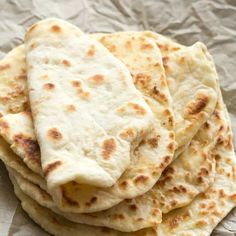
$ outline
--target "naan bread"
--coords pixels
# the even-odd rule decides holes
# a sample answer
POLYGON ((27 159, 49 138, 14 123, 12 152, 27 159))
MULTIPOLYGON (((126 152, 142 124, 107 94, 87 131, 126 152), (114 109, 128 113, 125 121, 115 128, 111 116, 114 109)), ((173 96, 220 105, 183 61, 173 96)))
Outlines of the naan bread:
POLYGON ((142 32, 142 34, 155 40, 161 51, 166 74, 166 77, 170 91, 171 96, 173 100, 173 107, 176 120, 175 130, 176 138, 178 145, 178 149, 175 154, 176 157, 186 148, 197 131, 210 116, 214 110, 217 100, 217 82, 218 78, 213 61, 205 46, 199 42, 190 47, 186 47, 174 42, 166 37, 152 32, 142 32))
POLYGON ((225 132, 220 136, 218 138, 216 146, 214 150, 214 156, 216 160, 216 174, 214 183, 207 191, 199 195, 192 203, 185 207, 176 210, 164 215, 163 221, 158 228, 158 236, 179 235, 199 236, 200 235, 205 236, 209 235, 215 227, 229 212, 236 204, 236 161, 233 146, 233 136, 230 125, 230 122, 226 108, 221 97, 220 102, 220 106, 222 107, 223 117, 219 115, 219 122, 223 123, 221 129, 225 132))
MULTIPOLYGON (((135 38, 128 36, 132 43, 136 44, 136 57, 129 61, 133 66, 132 73, 140 74, 149 78, 150 83, 153 87, 142 87, 138 84, 137 88, 144 94, 151 93, 150 97, 145 96, 156 117, 153 128, 138 147, 136 148, 129 167, 117 182, 117 183, 110 188, 97 188, 80 185, 70 184, 63 186, 64 196, 72 201, 78 201, 80 205, 80 209, 76 209, 74 204, 64 201, 63 208, 77 212, 88 212, 102 210, 113 206, 117 204, 125 198, 132 198, 144 193, 152 187, 158 179, 165 168, 172 160, 175 146, 173 130, 174 119, 170 105, 171 103, 165 78, 160 51, 153 41, 140 36, 135 38), (162 96, 158 97, 152 94, 152 90, 163 89, 162 96), (92 204, 88 204, 88 200, 94 198, 98 199, 92 204), (87 193, 81 196, 81 192, 87 193)), ((11 146, 17 154, 21 156, 24 160, 30 160, 34 161, 34 157, 39 155, 39 150, 33 128, 33 124, 29 113, 23 112, 13 115, 6 115, 0 119, 0 133, 11 146), (19 124, 16 128, 15 123, 19 124)), ((57 195, 61 198, 61 203, 63 197, 59 192, 57 195)), ((129 131, 125 134, 129 135, 129 131)))
POLYGON ((134 86, 128 69, 104 47, 96 41, 83 34, 78 28, 64 21, 55 19, 47 19, 32 26, 26 33, 25 40, 29 95, 34 122, 35 132, 40 146, 42 167, 46 178, 49 189, 54 189, 60 194, 59 188, 64 185, 76 183, 101 187, 109 187, 113 185, 130 164, 130 154, 150 129, 154 118, 153 114, 140 93, 134 86), (127 131, 130 135, 126 136, 127 131))

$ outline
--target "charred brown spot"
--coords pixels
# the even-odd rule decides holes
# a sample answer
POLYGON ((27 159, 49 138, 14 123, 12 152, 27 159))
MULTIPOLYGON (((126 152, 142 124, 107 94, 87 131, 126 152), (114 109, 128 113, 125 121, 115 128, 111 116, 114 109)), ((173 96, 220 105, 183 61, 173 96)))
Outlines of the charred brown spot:
POLYGON ((26 80, 27 79, 27 75, 24 73, 21 74, 16 77, 16 78, 20 80, 26 80))
POLYGON ((203 220, 200 220, 196 222, 195 225, 196 227, 201 228, 209 224, 207 222, 203 220))
POLYGON ((153 48, 153 45, 148 43, 143 43, 141 46, 141 50, 148 50, 153 48))
POLYGON ((116 147, 116 143, 114 139, 112 138, 105 140, 102 147, 102 155, 105 160, 109 159, 111 156, 115 151, 116 147))
POLYGON ((196 180, 198 181, 196 182, 200 184, 204 183, 204 178, 202 176, 198 176, 196 180))
POLYGON ((95 55, 95 46, 93 45, 91 45, 89 51, 88 49, 87 56, 90 57, 91 57, 95 55))
POLYGON ((135 85, 141 88, 142 89, 146 89, 148 88, 152 78, 150 77, 152 76, 142 73, 138 73, 136 74, 132 74, 132 77, 133 75, 135 85))
POLYGON ((174 217, 170 220, 169 225, 171 229, 178 227, 178 226, 181 221, 182 217, 180 216, 176 216, 174 217))
POLYGON ((50 174, 48 173, 50 173, 55 170, 55 169, 61 165, 62 165, 62 162, 58 160, 59 161, 56 161, 52 163, 48 164, 44 171, 45 178, 46 177, 50 174))
POLYGON ((169 163, 171 159, 171 157, 170 156, 166 156, 162 159, 164 160, 160 163, 159 168, 163 170, 165 167, 166 169, 166 167, 169 163))
POLYGON ((164 158, 164 162, 167 166, 168 165, 171 159, 171 157, 169 156, 165 156, 164 158))
POLYGON ((136 211, 138 209, 136 205, 134 204, 133 204, 129 206, 129 209, 132 211, 136 211))
POLYGON ((147 179, 148 181, 148 176, 141 175, 139 176, 134 179, 134 183, 137 184, 142 183, 142 184, 146 183, 147 179))
POLYGON ((145 115, 146 114, 146 110, 141 106, 137 104, 133 103, 129 103, 128 105, 130 105, 128 106, 135 110, 136 114, 141 115, 145 115))
POLYGON ((116 51, 116 46, 112 44, 113 45, 109 45, 108 48, 108 50, 113 53, 116 51))
POLYGON ((132 128, 128 128, 120 134, 120 138, 121 136, 124 140, 125 139, 133 138, 135 134, 134 133, 133 129, 132 128))
POLYGON ((164 66, 168 64, 169 58, 170 57, 163 57, 162 59, 164 66))
POLYGON ((92 197, 90 201, 91 203, 92 204, 96 202, 97 202, 97 197, 92 197))
POLYGON ((218 145, 222 145, 224 142, 224 137, 221 135, 217 138, 216 143, 218 145))
POLYGON ((64 66, 69 67, 71 66, 71 63, 67 60, 63 60, 62 62, 64 66))
POLYGON ((191 103, 187 106, 188 113, 189 115, 193 115, 197 114, 203 110, 206 106, 209 100, 209 98, 205 95, 199 95, 196 100, 197 101, 195 101, 191 103))
POLYGON ((159 141, 161 136, 159 135, 158 135, 155 137, 147 140, 147 142, 151 148, 157 148, 158 146, 159 141))
POLYGON ((223 189, 220 189, 219 194, 220 198, 225 198, 227 196, 223 189))
POLYGON ((19 134, 15 135, 13 140, 14 140, 15 143, 23 148, 28 158, 31 159, 35 160, 38 163, 40 163, 40 149, 37 141, 29 137, 27 137, 22 134, 19 134))
POLYGON ((204 125, 206 129, 209 129, 210 127, 210 125, 208 121, 206 121, 204 125))
POLYGON ((31 49, 33 49, 37 47, 37 44, 36 43, 32 43, 30 46, 31 49))
POLYGON ((168 147, 167 147, 171 153, 172 152, 173 152, 175 148, 175 143, 174 142, 170 142, 172 143, 168 144, 168 147))
POLYGON ((67 105, 66 109, 68 112, 72 112, 76 111, 76 107, 73 105, 67 105))
POLYGON ((155 216, 159 215, 160 214, 160 210, 158 208, 154 208, 152 211, 152 215, 155 216))
POLYGON ((185 57, 181 56, 183 57, 180 57, 179 62, 181 64, 183 64, 185 61, 185 57))
POLYGON ((93 76, 88 79, 92 82, 92 84, 96 85, 100 85, 103 84, 104 80, 104 76, 100 74, 97 74, 93 76))
POLYGON ((116 220, 118 219, 121 220, 125 219, 124 215, 120 214, 115 214, 111 217, 116 220))
POLYGON ((55 33, 60 33, 62 31, 61 27, 57 25, 53 25, 51 28, 51 31, 55 33))
POLYGON ((126 181, 122 181, 119 185, 121 188, 126 189, 128 186, 128 182, 126 181))
POLYGON ((62 194, 63 198, 67 203, 68 205, 73 206, 80 207, 79 202, 78 202, 73 199, 72 200, 69 196, 68 197, 66 192, 65 189, 64 190, 62 186, 61 190, 62 188, 62 194))
POLYGON ((160 49, 162 51, 168 51, 169 49, 169 45, 167 44, 158 44, 157 42, 157 45, 160 49))
POLYGON ((73 81, 71 82, 73 87, 77 87, 75 88, 81 87, 81 82, 79 81, 73 81))
POLYGON ((155 98, 159 101, 163 103, 166 103, 168 101, 167 98, 164 93, 159 90, 156 86, 154 86, 153 91, 154 98, 155 98))
POLYGON ((43 88, 47 90, 53 90, 55 87, 56 86, 52 83, 47 83, 43 85, 43 88))
POLYGON ((205 176, 209 175, 209 171, 205 168, 201 168, 199 174, 199 175, 204 176, 205 176))
POLYGON ((174 139, 174 134, 175 133, 171 132, 169 134, 170 139, 174 139))
POLYGON ((163 178, 163 176, 157 183, 157 185, 161 187, 164 187, 166 183, 173 179, 173 177, 171 176, 167 176, 163 178))
POLYGON ((49 129, 47 133, 48 137, 54 140, 58 140, 57 141, 62 139, 62 134, 56 129, 58 128, 52 128, 50 129, 49 129))
POLYGON ((0 72, 5 70, 9 68, 10 68, 10 64, 6 64, 4 65, 0 65, 0 72))
POLYGON ((76 81, 73 81, 71 82, 73 87, 75 88, 81 99, 86 100, 88 99, 90 94, 89 93, 89 92, 84 91, 82 87, 82 85, 80 81, 74 80, 76 81))
POLYGON ((221 158, 222 157, 218 154, 214 154, 216 155, 214 156, 216 161, 219 161, 221 158))
POLYGON ((174 47, 170 49, 172 50, 170 51, 177 51, 181 49, 178 47, 174 47))

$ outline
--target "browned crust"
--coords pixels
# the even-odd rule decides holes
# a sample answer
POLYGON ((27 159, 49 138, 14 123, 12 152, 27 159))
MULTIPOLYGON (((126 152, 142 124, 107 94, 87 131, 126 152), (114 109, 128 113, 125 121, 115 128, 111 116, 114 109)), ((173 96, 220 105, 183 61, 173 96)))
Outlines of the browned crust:
POLYGON ((53 25, 52 27, 51 25, 51 32, 56 33, 60 33, 62 31, 61 27, 57 25, 53 25))
POLYGON ((149 178, 148 176, 140 175, 141 176, 137 176, 134 180, 134 183, 137 184, 141 183, 144 184, 146 183, 149 178))
POLYGON ((63 164, 62 163, 62 162, 58 160, 52 163, 48 164, 44 171, 44 174, 46 178, 52 171, 53 171, 58 167, 63 164))
POLYGON ((13 139, 16 144, 21 146, 24 150, 26 154, 29 159, 32 159, 38 163, 40 163, 40 149, 37 141, 32 139, 32 138, 24 136, 23 134, 16 134, 13 139))
POLYGON ((4 65, 0 65, 0 72, 10 68, 11 67, 10 64, 6 64, 4 65))
POLYGON ((203 95, 201 95, 197 98, 195 102, 192 103, 187 106, 187 113, 190 115, 195 115, 201 112, 207 105, 209 101, 209 98, 205 95, 201 94, 203 95))
POLYGON ((62 135, 58 130, 57 128, 52 128, 48 130, 47 134, 50 139, 58 141, 62 139, 63 136, 62 135))
POLYGON ((56 86, 52 83, 47 83, 43 85, 43 88, 46 90, 53 90, 55 87, 56 86))
POLYGON ((64 59, 62 62, 64 66, 69 67, 71 66, 71 64, 68 60, 64 59))
POLYGON ((113 138, 109 138, 111 139, 108 139, 103 142, 102 149, 102 156, 105 160, 109 159, 114 152, 115 152, 116 148, 116 143, 114 139, 113 138))
POLYGON ((76 201, 67 196, 66 192, 63 188, 62 186, 61 189, 61 190, 63 198, 67 203, 68 205, 73 206, 80 207, 79 202, 76 201))

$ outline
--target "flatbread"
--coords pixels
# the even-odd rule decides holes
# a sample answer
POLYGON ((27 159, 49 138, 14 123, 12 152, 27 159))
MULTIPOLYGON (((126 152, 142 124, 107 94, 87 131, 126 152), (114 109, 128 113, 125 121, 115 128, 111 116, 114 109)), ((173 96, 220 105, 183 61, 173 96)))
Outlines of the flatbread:
POLYGON ((154 116, 141 94, 134 86, 131 77, 127 68, 99 43, 85 35, 76 27, 64 21, 56 19, 47 19, 33 25, 26 33, 25 40, 29 95, 34 123, 35 131, 41 152, 41 163, 49 189, 53 189, 60 195, 59 186, 76 183, 101 187, 109 187, 113 185, 130 164, 130 154, 151 128, 154 116), (131 135, 125 136, 127 129, 131 135))
POLYGON ((222 128, 224 132, 219 138, 218 136, 217 144, 214 151, 214 156, 216 160, 216 174, 214 183, 207 191, 199 195, 192 203, 185 207, 176 210, 164 215, 162 223, 158 227, 158 236, 179 235, 183 235, 196 236, 200 235, 204 236, 210 234, 218 223, 225 217, 236 204, 236 161, 233 146, 233 136, 227 111, 221 96, 220 102, 224 116, 223 119, 219 115, 219 120, 223 123, 222 128))
POLYGON ((199 42, 190 47, 187 47, 174 42, 166 37, 156 33, 146 31, 148 32, 142 32, 142 34, 155 40, 161 51, 163 58, 163 63, 165 68, 166 76, 172 99, 173 99, 173 107, 176 120, 175 131, 178 148, 175 153, 175 158, 187 147, 191 140, 198 130, 210 116, 214 110, 217 100, 217 86, 218 78, 212 58, 208 52, 206 46, 199 42))
MULTIPOLYGON (((153 110, 157 119, 155 121, 155 126, 150 132, 148 136, 143 140, 141 145, 136 148, 129 167, 117 182, 117 183, 110 188, 96 188, 79 185, 80 191, 75 191, 76 187, 74 184, 72 185, 63 186, 65 196, 72 201, 78 200, 80 204, 80 209, 76 209, 74 204, 64 203, 61 209, 78 212, 89 212, 101 210, 114 206, 126 198, 132 198, 144 193, 152 187, 156 182, 165 168, 172 160, 175 147, 174 135, 172 129, 173 129, 174 119, 170 103, 171 103, 165 81, 161 55, 159 50, 153 41, 148 40, 144 37, 138 37, 136 44, 137 48, 136 53, 136 59, 143 55, 141 64, 146 66, 140 67, 140 60, 131 61, 136 70, 150 78, 150 83, 152 82, 156 89, 162 86, 164 90, 162 94, 164 98, 164 102, 159 102, 160 98, 158 99, 145 96, 153 110), (88 204, 88 200, 95 198, 98 200, 92 204, 88 204), (81 196, 81 192, 86 192, 87 194, 81 196), (146 46, 142 50, 142 45, 146 46), (148 71, 149 67, 153 69, 148 71), (158 63, 158 67, 154 66, 158 63), (149 48, 147 52, 146 47, 149 48), (162 81, 161 85, 158 84, 162 81)), ((29 114, 25 112, 21 112, 16 115, 9 114, 0 119, 0 133, 11 146, 16 153, 24 159, 29 159, 34 161, 34 157, 39 155, 39 150, 33 128, 33 124, 29 114), (15 123, 19 124, 16 128, 15 123)), ((146 89, 142 89, 137 86, 140 91, 144 93, 146 89)))

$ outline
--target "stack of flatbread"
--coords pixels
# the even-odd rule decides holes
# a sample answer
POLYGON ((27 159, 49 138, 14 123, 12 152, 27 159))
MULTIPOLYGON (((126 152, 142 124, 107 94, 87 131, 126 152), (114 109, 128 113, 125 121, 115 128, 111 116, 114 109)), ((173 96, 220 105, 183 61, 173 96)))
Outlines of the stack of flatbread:
POLYGON ((184 46, 154 32, 120 32, 109 34, 86 34, 70 23, 57 19, 47 19, 35 24, 28 29, 25 35, 24 44, 13 49, 0 63, 0 157, 6 166, 16 194, 28 215, 45 230, 53 235, 66 236, 135 235, 139 236, 166 235, 209 235, 216 226, 236 204, 236 163, 232 141, 232 134, 229 117, 220 92, 219 81, 212 58, 203 43, 198 42, 191 46, 184 46))

